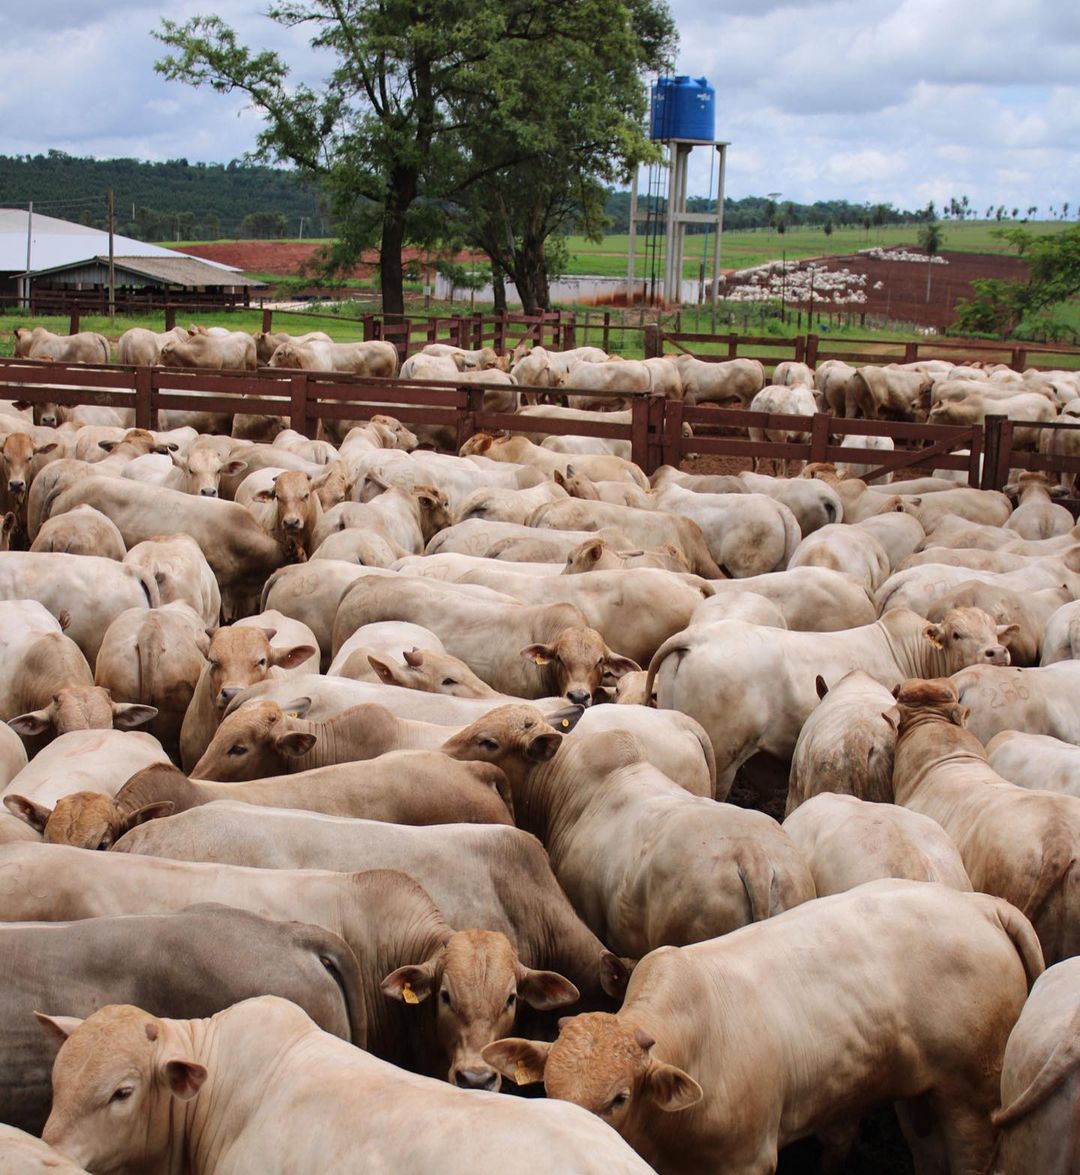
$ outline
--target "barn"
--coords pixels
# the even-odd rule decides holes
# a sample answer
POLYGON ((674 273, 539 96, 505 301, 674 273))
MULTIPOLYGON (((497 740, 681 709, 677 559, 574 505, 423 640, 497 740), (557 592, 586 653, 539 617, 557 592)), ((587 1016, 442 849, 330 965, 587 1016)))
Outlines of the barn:
MULTIPOLYGON (((106 310, 108 295, 109 236, 107 232, 23 209, 0 208, 0 303, 29 305, 33 310, 106 310)), ((249 303, 252 290, 265 288, 234 267, 208 261, 153 244, 114 234, 113 246, 117 309, 136 311, 169 298, 188 303, 201 301, 216 307, 249 303)))

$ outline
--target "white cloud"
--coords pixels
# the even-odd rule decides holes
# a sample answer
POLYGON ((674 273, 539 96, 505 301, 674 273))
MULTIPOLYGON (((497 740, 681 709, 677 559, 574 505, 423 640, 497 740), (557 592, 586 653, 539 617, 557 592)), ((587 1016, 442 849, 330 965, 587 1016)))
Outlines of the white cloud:
MULTIPOLYGON (((731 140, 726 187, 731 196, 780 191, 783 198, 804 201, 836 197, 915 207, 967 193, 975 207, 1080 202, 1080 5, 1055 0, 806 0, 669 0, 681 35, 678 71, 709 78, 717 90, 717 137, 731 140)), ((107 7, 78 0, 42 0, 13 14, 0 11, 0 31, 9 46, 0 105, 7 153, 37 153, 53 147, 80 154, 228 161, 252 149, 260 121, 240 97, 165 82, 152 68, 166 49, 150 35, 165 16, 180 23, 199 12, 217 12, 253 48, 278 50, 295 66, 295 77, 313 82, 326 74, 330 61, 308 48, 309 29, 282 29, 264 16, 264 0, 111 0, 107 7)), ((690 160, 691 192, 707 192, 712 152, 698 150, 690 160)))

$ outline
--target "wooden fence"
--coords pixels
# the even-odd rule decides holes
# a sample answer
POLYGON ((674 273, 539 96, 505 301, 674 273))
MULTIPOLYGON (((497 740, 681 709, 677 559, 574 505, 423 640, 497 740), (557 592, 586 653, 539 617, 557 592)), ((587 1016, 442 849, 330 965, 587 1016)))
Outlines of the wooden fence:
MULTIPOLYGON (((1000 490, 1014 467, 1080 475, 1080 458, 1021 452, 1014 448, 1014 424, 1003 417, 988 417, 984 425, 961 426, 840 419, 818 414, 811 419, 807 440, 778 442, 735 436, 700 435, 702 427, 807 431, 807 418, 687 405, 652 393, 631 394, 630 423, 570 420, 493 411, 484 407, 485 386, 451 381, 414 381, 275 369, 251 373, 188 371, 156 367, 65 365, 30 360, 0 359, 0 394, 11 400, 66 405, 101 405, 133 411, 136 427, 157 429, 162 411, 280 415, 298 432, 315 437, 319 421, 362 420, 388 412, 407 424, 441 427, 445 439, 459 446, 476 432, 518 431, 546 435, 581 435, 629 441, 632 459, 649 474, 662 464, 678 466, 691 454, 787 461, 870 463, 875 467, 866 480, 873 480, 893 470, 942 468, 967 472, 969 484, 1000 490), (853 436, 890 436, 899 447, 891 451, 841 447, 836 437, 853 436), (686 424, 699 431, 693 436, 682 435, 686 424)), ((1080 426, 1060 421, 1036 425, 1023 421, 1023 428, 1066 429, 1080 426)), ((515 393, 549 394, 547 389, 514 388, 515 393)))

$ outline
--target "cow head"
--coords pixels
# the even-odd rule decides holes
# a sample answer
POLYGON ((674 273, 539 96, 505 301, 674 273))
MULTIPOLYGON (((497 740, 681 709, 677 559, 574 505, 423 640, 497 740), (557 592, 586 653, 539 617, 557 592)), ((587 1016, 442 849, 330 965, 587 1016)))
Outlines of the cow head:
POLYGON ((466 663, 455 657, 438 651, 414 648, 403 652, 403 663, 397 664, 392 659, 373 655, 367 655, 367 661, 383 683, 428 692, 468 698, 500 697, 498 692, 481 680, 466 663))
POLYGON ((272 668, 291 669, 318 653, 311 645, 301 645, 286 649, 274 649, 270 643, 276 633, 276 629, 265 629, 244 625, 218 628, 211 639, 206 670, 210 695, 218 712, 223 713, 230 700, 243 689, 270 678, 272 668))
POLYGON ((29 798, 17 795, 6 796, 4 802, 8 810, 44 836, 45 843, 66 845, 93 850, 107 850, 126 832, 148 820, 170 815, 175 807, 169 800, 144 805, 132 811, 122 812, 111 796, 100 793, 84 791, 62 797, 52 809, 29 798))
POLYGON ((370 418, 369 427, 379 440, 382 448, 409 451, 415 450, 419 443, 418 437, 403 424, 395 418, 380 413, 370 418))
POLYGON ((473 929, 455 932, 436 955, 421 965, 398 968, 384 979, 381 986, 385 996, 415 1006, 431 998, 434 1002, 437 1036, 449 1062, 448 1080, 462 1088, 496 1090, 500 1084, 499 1074, 484 1061, 481 1051, 513 1026, 519 1001, 543 1012, 577 1002, 580 992, 571 982, 555 972, 531 969, 523 965, 511 943, 502 933, 473 929))
POLYGON ((285 342, 275 348, 269 358, 268 365, 274 368, 297 369, 301 368, 302 364, 300 351, 291 343, 285 342))
POLYGON ((97 1171, 146 1170, 166 1168, 173 1140, 173 1100, 188 1101, 197 1095, 207 1077, 206 1067, 188 1059, 185 1044, 171 1024, 132 1006, 110 1005, 84 1020, 35 1014, 53 1047, 59 1049, 53 1070, 53 1106, 43 1133, 44 1140, 83 1167, 97 1171))
POLYGON ((550 760, 557 752, 564 734, 571 732, 584 710, 576 705, 544 716, 536 707, 525 704, 511 704, 496 708, 450 737, 439 749, 451 757, 462 760, 480 760, 496 764, 504 771, 510 782, 512 794, 534 765, 550 760))
POLYGON ((174 452, 170 453, 173 463, 188 479, 188 492, 197 494, 203 497, 217 498, 219 494, 221 476, 232 477, 239 476, 247 467, 247 462, 237 459, 226 460, 218 451, 210 448, 197 447, 190 450, 184 455, 174 452))
POLYGON ((17 500, 22 498, 29 487, 32 476, 32 463, 35 457, 45 456, 58 448, 57 442, 35 445, 32 439, 24 433, 12 433, 5 437, 0 452, 0 477, 7 485, 8 493, 17 500))
POLYGON ((1001 642, 1003 638, 1019 632, 1017 624, 997 625, 989 614, 978 608, 956 608, 947 612, 939 623, 927 624, 923 631, 926 640, 944 655, 944 674, 951 674, 969 666, 984 664, 1006 666, 1010 664, 1010 652, 1001 642))
POLYGON ((572 464, 567 464, 565 475, 556 469, 553 473, 553 479, 555 483, 564 489, 569 496, 583 500, 600 500, 600 494, 591 479, 576 471, 572 464))
POLYGON ((892 690, 897 706, 883 714, 900 736, 916 725, 926 721, 944 722, 959 727, 964 727, 970 712, 969 708, 960 704, 956 688, 948 678, 933 679, 908 679, 892 690))
POLYGON ((473 455, 488 455, 491 448, 496 439, 492 434, 480 432, 475 434, 466 441, 459 450, 459 456, 465 457, 473 455))
POLYGON ((316 736, 301 719, 310 706, 310 698, 301 698, 289 703, 284 709, 275 702, 266 700, 248 702, 225 716, 202 757, 191 771, 191 777, 226 782, 239 782, 287 772, 290 760, 302 757, 315 745, 316 736))
POLYGON ((540 667, 552 693, 564 696, 575 705, 590 706, 605 677, 617 679, 629 672, 639 672, 641 667, 632 660, 614 653, 608 648, 601 634, 594 629, 585 627, 571 627, 563 630, 553 644, 532 644, 522 650, 521 655, 540 667))
POLYGON ((642 1129, 641 1122, 656 1110, 672 1113, 689 1108, 704 1097, 701 1085, 683 1070, 658 1060, 652 1053, 655 1041, 649 1034, 620 1017, 604 1013, 589 1013, 560 1021, 560 1035, 553 1044, 513 1038, 497 1041, 483 1049, 484 1060, 500 1073, 521 1085, 543 1080, 547 1096, 570 1101, 591 1111, 625 1136, 636 1136, 642 1129))
POLYGON ((272 488, 259 491, 254 496, 255 502, 276 504, 275 529, 286 535, 300 536, 310 515, 311 483, 307 474, 300 471, 285 471, 275 476, 272 488))
POLYGON ((150 722, 158 713, 157 707, 132 703, 119 703, 112 700, 109 690, 102 687, 82 687, 61 688, 53 697, 48 706, 10 719, 7 724, 23 737, 58 736, 71 731, 101 729, 131 730, 150 722))

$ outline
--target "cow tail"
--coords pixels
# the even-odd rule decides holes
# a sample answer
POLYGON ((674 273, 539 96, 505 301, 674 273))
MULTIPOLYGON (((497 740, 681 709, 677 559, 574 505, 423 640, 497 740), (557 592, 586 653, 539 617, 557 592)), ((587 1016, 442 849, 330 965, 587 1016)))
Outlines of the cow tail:
POLYGON ((1080 1006, 1074 1012, 1070 1024, 1041 1068, 1026 1088, 1008 1105, 994 1112, 992 1116, 993 1125, 1000 1128, 1010 1126, 1036 1109, 1070 1076, 1080 1063, 1080 1006))
POLYGON ((666 659, 673 654, 684 654, 692 648, 692 642, 685 631, 673 635, 666 640, 655 653, 649 664, 645 686, 645 696, 647 700, 651 699, 656 676, 661 666, 666 659))
POLYGON ((737 871, 746 894, 751 922, 759 922, 767 919, 773 914, 771 895, 773 876, 771 866, 766 855, 758 852, 753 852, 749 854, 741 855, 737 863, 737 871))
POLYGON ((160 607, 160 590, 156 579, 142 570, 128 565, 132 573, 141 585, 148 607, 152 609, 160 607))
POLYGON ((324 941, 319 945, 319 960, 340 990, 346 1009, 350 1029, 351 1043, 362 1049, 367 1047, 367 1017, 362 975, 354 954, 348 944, 342 941, 337 949, 332 952, 327 949, 328 944, 324 941))

